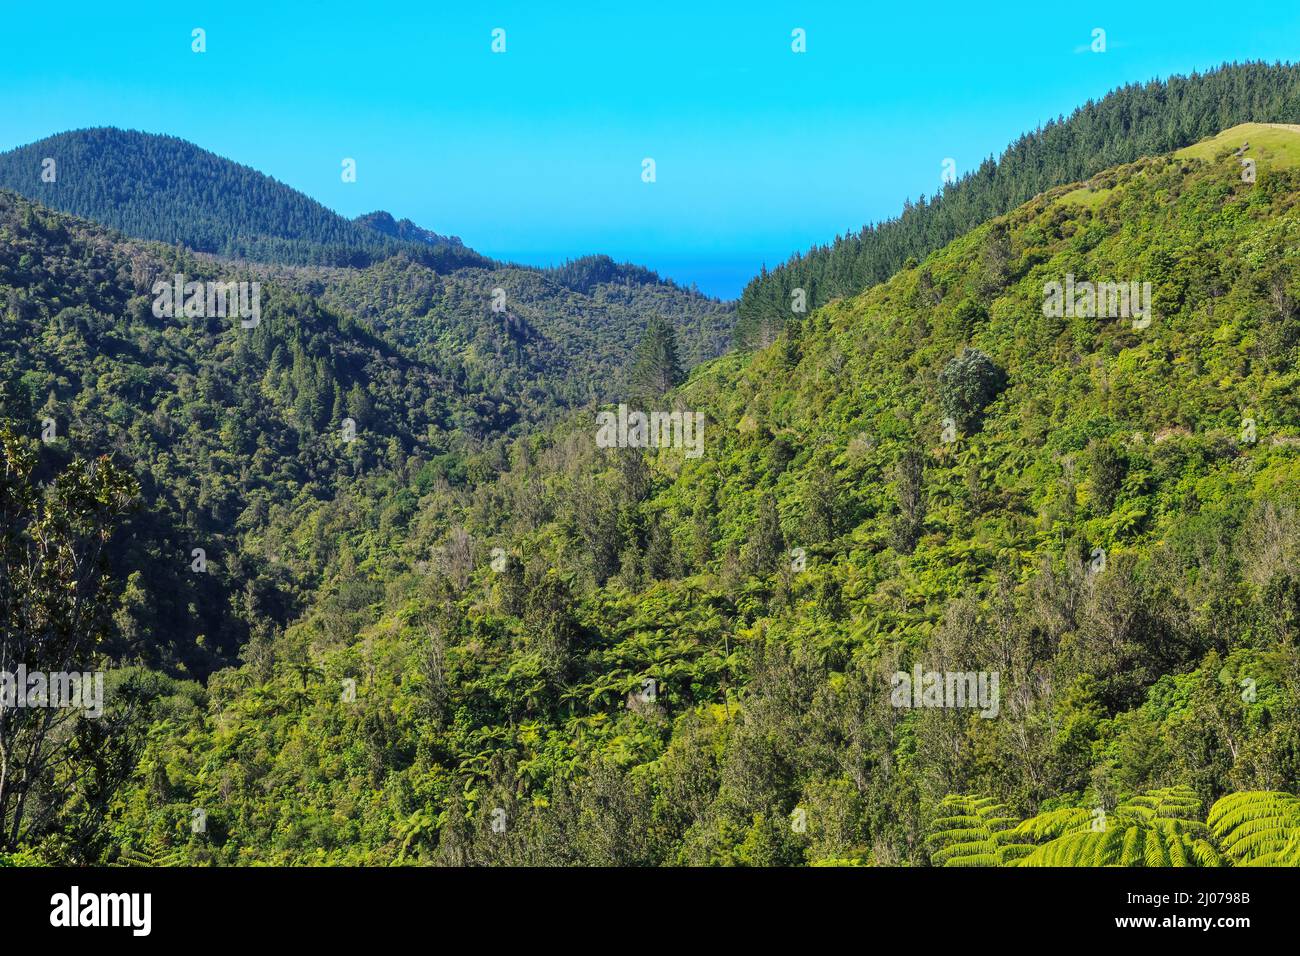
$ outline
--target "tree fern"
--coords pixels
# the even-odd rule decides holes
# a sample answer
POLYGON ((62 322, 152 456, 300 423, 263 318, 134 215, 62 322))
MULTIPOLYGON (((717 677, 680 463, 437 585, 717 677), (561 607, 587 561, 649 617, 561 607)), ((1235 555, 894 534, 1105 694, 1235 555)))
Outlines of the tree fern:
POLYGON ((1223 797, 1211 808, 1207 821, 1209 829, 1229 860, 1237 866, 1300 866, 1300 797, 1280 792, 1254 791, 1233 794, 1223 797))
POLYGON ((1076 808, 1072 807, 1048 811, 1026 820, 1018 825, 1017 830, 1020 835, 1035 843, 1083 832, 1088 832, 1091 828, 1094 814, 1086 808, 1076 808))
POLYGON ((1246 860, 1263 861, 1265 865, 1300 861, 1300 800, 1283 794, 1240 794, 1217 802, 1207 825, 1199 819, 1200 799, 1186 786, 1156 790, 1128 799, 1107 814, 1084 807, 1057 808, 1016 823, 993 798, 952 795, 943 800, 927 840, 935 866, 1115 866, 1176 867, 1221 866, 1246 860))
POLYGON ((1013 838, 1016 819, 1007 815, 1006 807, 989 798, 950 795, 940 803, 940 815, 932 823, 927 841, 930 845, 931 862, 937 866, 1007 866, 1033 850, 1032 844, 1013 838))
POLYGON ((1222 866, 1225 861, 1207 825, 1198 820, 1200 801, 1189 787, 1172 787, 1140 795, 1122 803, 1110 813, 1100 815, 1083 807, 1054 810, 1026 820, 1016 828, 1017 835, 1032 840, 1048 840, 1019 861, 1024 866, 1222 866))
POLYGON ((119 867, 139 867, 154 868, 178 866, 182 865, 182 854, 180 848, 168 848, 155 845, 140 847, 131 847, 123 848, 116 861, 111 865, 119 867))

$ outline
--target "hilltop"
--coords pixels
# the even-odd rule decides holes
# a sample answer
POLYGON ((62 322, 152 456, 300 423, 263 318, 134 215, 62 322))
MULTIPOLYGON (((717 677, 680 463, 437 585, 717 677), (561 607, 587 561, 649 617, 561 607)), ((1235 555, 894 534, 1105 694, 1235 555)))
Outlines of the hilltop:
POLYGON ((0 185, 58 210, 102 223, 134 237, 184 245, 193 250, 259 261, 360 266, 393 254, 401 248, 418 249, 440 268, 489 264, 487 259, 453 242, 400 242, 364 225, 351 222, 275 179, 178 138, 112 128, 97 128, 60 133, 0 154, 0 185))
POLYGON ((1291 168, 1300 164, 1300 125, 1272 123, 1242 123, 1176 151, 1175 156, 1211 161, 1221 157, 1225 152, 1243 150, 1242 156, 1248 156, 1264 164, 1279 168, 1291 168))
POLYGON ((159 241, 231 261, 231 267, 275 274, 310 293, 330 287, 332 297, 398 333, 418 351, 436 343, 438 354, 425 358, 439 363, 483 360, 485 387, 523 394, 536 391, 542 377, 548 384, 531 400, 544 415, 559 406, 590 400, 595 389, 611 400, 623 386, 621 369, 652 315, 667 318, 677 327, 689 366, 722 353, 729 345, 735 307, 681 288, 644 268, 592 254, 549 270, 493 262, 452 237, 445 237, 381 210, 350 221, 267 175, 176 138, 101 127, 59 134, 0 155, 0 184, 43 205, 109 226, 135 238, 159 241), (55 182, 42 179, 45 157, 55 159, 55 182), (525 365, 524 382, 509 367, 525 365))
POLYGON ((906 204, 900 215, 815 247, 758 276, 744 289, 738 305, 737 340, 742 346, 766 345, 788 320, 804 317, 791 311, 792 291, 802 288, 810 308, 844 296, 851 296, 887 279, 908 262, 918 260, 992 218, 1004 214, 1046 190, 1088 178, 1108 168, 1185 147, 1242 122, 1287 122, 1300 118, 1300 65, 1248 62, 1142 84, 1129 84, 1023 135, 995 160, 991 155, 952 183, 906 204))

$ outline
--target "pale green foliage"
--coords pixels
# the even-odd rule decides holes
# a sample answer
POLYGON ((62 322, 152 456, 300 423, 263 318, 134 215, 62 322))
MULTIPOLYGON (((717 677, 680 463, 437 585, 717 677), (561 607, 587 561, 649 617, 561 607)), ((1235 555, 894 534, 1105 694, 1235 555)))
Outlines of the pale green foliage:
POLYGON ((1266 866, 1300 866, 1300 799, 1293 795, 1279 792, 1264 791, 1232 794, 1217 801, 1210 811, 1207 822, 1211 832, 1233 865, 1266 866))
POLYGON ((988 798, 949 796, 940 805, 950 813, 935 820, 928 841, 937 847, 930 856, 935 865, 1106 866, 1148 866, 1296 865, 1300 858, 1300 800, 1281 793, 1241 793, 1216 802, 1207 823, 1199 821, 1200 801, 1189 787, 1181 786, 1152 791, 1129 799, 1105 814, 1085 806, 1053 809, 1015 824, 1005 816, 1005 808, 988 798))
POLYGON ((1024 866, 1221 866, 1224 861, 1205 824, 1199 820, 1200 801, 1189 787, 1174 787, 1154 791, 1128 800, 1105 814, 1085 808, 1052 811, 1027 820, 1017 828, 1017 832, 1036 840, 1049 839, 1021 861, 1024 866))
POLYGON ((978 798, 951 794, 940 803, 941 815, 934 820, 927 841, 931 846, 931 862, 938 866, 996 866, 1013 865, 1015 861, 1033 850, 1032 844, 1016 838, 1016 818, 1008 816, 1006 807, 990 798, 978 798))
POLYGON ((169 849, 156 846, 128 849, 123 851, 112 865, 119 867, 142 867, 146 868, 169 867, 183 865, 182 851, 178 848, 169 849))

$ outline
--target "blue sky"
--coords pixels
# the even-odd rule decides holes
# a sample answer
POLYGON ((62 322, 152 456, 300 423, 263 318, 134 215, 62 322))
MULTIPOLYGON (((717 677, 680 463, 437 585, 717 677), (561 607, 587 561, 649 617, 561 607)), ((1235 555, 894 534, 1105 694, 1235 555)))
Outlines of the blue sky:
POLYGON ((176 135, 274 176, 350 217, 379 208, 463 240, 488 255, 543 265, 594 251, 641 263, 712 294, 733 297, 761 265, 899 211, 905 198, 935 192, 948 156, 963 173, 1025 131, 1119 85, 1244 59, 1294 60, 1300 47, 1300 4, 1271 2, 894 4, 637 2, 544 4, 310 3, 288 11, 270 3, 64 3, 6 4, 0 36, 0 150, 70 128, 111 125, 176 135), (206 29, 208 52, 191 53, 191 29, 206 29), (357 160, 357 183, 341 182, 342 158, 357 160), (791 30, 806 30, 807 53, 791 52, 791 30), (1106 30, 1106 53, 1089 50, 1093 28, 1106 30), (492 29, 506 30, 506 53, 491 53, 492 29), (657 182, 642 182, 642 159, 655 159, 657 182))

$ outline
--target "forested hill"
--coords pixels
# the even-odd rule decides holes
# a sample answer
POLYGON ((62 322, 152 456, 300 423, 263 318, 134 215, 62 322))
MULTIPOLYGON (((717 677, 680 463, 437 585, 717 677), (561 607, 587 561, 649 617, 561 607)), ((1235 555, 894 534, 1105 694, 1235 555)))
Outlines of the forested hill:
POLYGON ((213 676, 206 688, 173 684, 131 784, 97 830, 45 837, 57 859, 267 863, 787 864, 916 865, 1025 859, 1204 863, 1257 861, 1300 837, 1300 808, 1282 792, 1220 802, 1235 791, 1293 791, 1300 774, 1300 252, 1300 131, 1256 125, 1051 190, 940 249, 867 292, 816 310, 764 350, 709 362, 656 404, 704 414, 703 451, 598 447, 594 415, 513 443, 499 479, 465 489, 394 476, 382 499, 357 488, 324 548, 315 522, 287 525, 277 547, 322 560, 323 596, 283 633, 251 647, 242 666, 213 676), (916 671, 998 677, 998 689, 979 705, 897 698, 893 682, 916 671), (1087 282, 1137 283, 1127 315, 1082 294, 1087 282), (1231 840, 1224 809, 1257 838, 1231 840), (1081 294, 1067 310, 1052 306, 1062 284, 1081 294), (205 834, 187 826, 195 807, 207 812, 205 834), (1112 829, 1086 826, 1103 809, 1112 829))
POLYGON ((482 373, 481 387, 519 397, 519 405, 550 409, 617 400, 627 387, 628 361, 652 318, 662 318, 674 326, 683 364, 688 368, 724 353, 730 345, 735 307, 680 288, 636 266, 617 266, 569 286, 555 271, 510 265, 460 269, 445 275, 408 256, 399 256, 363 269, 294 270, 297 283, 410 345, 428 361, 461 363, 482 373))
MULTIPOLYGON (((76 454, 112 454, 140 479, 148 507, 132 517, 113 564, 129 587, 117 619, 113 654, 167 670, 200 673, 229 661, 255 635, 289 623, 319 578, 330 523, 354 483, 464 487, 495 475, 514 439, 547 427, 578 406, 621 398, 629 359, 652 316, 674 324, 689 364, 718 355, 729 339, 732 309, 664 283, 594 282, 586 293, 571 290, 537 269, 465 268, 444 274, 405 252, 363 269, 234 263, 173 246, 132 240, 0 189, 0 416, 21 435, 38 435, 47 419, 54 428, 43 452, 50 468, 76 454), (155 315, 153 286, 180 273, 195 281, 260 281, 264 300, 260 324, 248 330, 231 318, 155 315), (319 520, 322 537, 309 553, 286 552, 275 542, 285 527, 319 520), (191 574, 185 555, 198 546, 213 558, 209 573, 191 574), (346 419, 356 427, 355 439, 341 438, 346 419), (494 290, 502 290, 501 310, 493 310, 494 290)), ((396 514, 408 514, 415 491, 387 502, 396 514)))
POLYGON ((258 261, 326 265, 365 265, 403 250, 442 270, 468 265, 485 266, 491 261, 458 243, 410 225, 405 236, 397 227, 387 233, 381 220, 352 222, 271 177, 175 137, 111 128, 96 128, 60 133, 0 155, 0 185, 54 208, 108 225, 134 237, 182 244, 193 250, 258 261))
MULTIPOLYGON (((126 585, 109 649, 118 659, 200 674, 231 657, 257 633, 288 620, 317 572, 275 546, 273 526, 335 499, 359 476, 393 470, 459 479, 512 430, 555 413, 555 407, 528 407, 499 389, 501 381, 461 355, 438 357, 384 336, 345 310, 327 306, 291 283, 171 246, 129 240, 0 189, 0 417, 21 436, 42 436, 43 469, 56 469, 74 455, 110 454, 140 480, 145 507, 132 515, 113 553, 113 571, 126 585), (256 328, 242 328, 238 317, 156 315, 153 285, 180 272, 192 281, 261 281, 261 314, 256 328), (192 573, 187 555, 201 547, 212 563, 203 574, 192 573), (356 440, 343 440, 343 420, 355 422, 356 440)), ((509 336, 496 329, 502 352, 509 336)))
POLYGON ((677 328, 687 368, 721 354, 730 346, 735 306, 680 287, 643 267, 592 254, 549 269, 495 262, 466 247, 459 238, 442 236, 381 210, 348 220, 272 178, 176 138, 103 128, 59 134, 0 156, 0 184, 49 207, 102 223, 136 238, 160 241, 254 265, 298 269, 292 282, 313 295, 329 288, 340 302, 417 344, 426 360, 442 363, 481 360, 487 391, 516 386, 540 412, 591 398, 596 387, 602 401, 616 397, 629 353, 653 316, 667 319, 677 328), (54 159, 52 183, 42 179, 44 158, 54 159), (514 376, 519 370, 532 381, 520 382, 514 376))
POLYGON ((628 263, 616 263, 611 257, 603 255, 590 255, 567 261, 546 271, 552 278, 575 291, 589 292, 598 285, 616 284, 633 285, 649 285, 668 284, 651 270, 628 263))
POLYGON ((920 259, 994 216, 1001 215, 1049 188, 1087 178, 1109 167, 1176 149, 1243 122, 1300 122, 1300 65, 1247 63, 1227 65, 1206 73, 1125 86, 1017 139, 996 162, 991 157, 932 197, 908 203, 900 216, 846 235, 794 257, 751 281, 739 299, 736 333, 738 343, 749 346, 768 343, 789 319, 802 317, 792 311, 792 290, 803 289, 810 308, 885 281, 910 259, 920 259))
POLYGON ((434 246, 451 245, 463 248, 463 243, 459 237, 442 236, 423 228, 406 218, 398 220, 386 211, 376 211, 357 217, 353 222, 365 228, 403 242, 413 242, 434 246))

